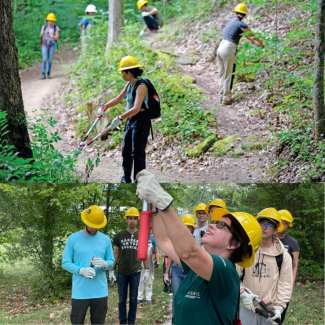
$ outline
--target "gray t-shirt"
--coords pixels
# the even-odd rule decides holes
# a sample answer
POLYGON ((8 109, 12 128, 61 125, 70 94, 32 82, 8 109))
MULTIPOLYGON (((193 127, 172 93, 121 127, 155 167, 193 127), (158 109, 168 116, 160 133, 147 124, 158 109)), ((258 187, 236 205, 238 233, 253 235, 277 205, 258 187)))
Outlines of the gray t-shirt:
POLYGON ((237 18, 232 18, 228 23, 225 29, 223 39, 226 40, 239 44, 240 39, 242 34, 244 33, 243 29, 247 29, 249 28, 247 24, 244 23, 237 18))
MULTIPOLYGON (((160 15, 159 10, 157 13, 153 15, 153 16, 157 22, 158 26, 162 27, 163 26, 163 22, 161 14, 160 15)), ((146 11, 150 12, 156 7, 152 6, 148 6, 148 10, 146 11)))
POLYGON ((280 240, 284 246, 285 250, 289 253, 293 261, 293 252, 296 252, 300 250, 298 242, 292 237, 286 234, 286 236, 280 240))

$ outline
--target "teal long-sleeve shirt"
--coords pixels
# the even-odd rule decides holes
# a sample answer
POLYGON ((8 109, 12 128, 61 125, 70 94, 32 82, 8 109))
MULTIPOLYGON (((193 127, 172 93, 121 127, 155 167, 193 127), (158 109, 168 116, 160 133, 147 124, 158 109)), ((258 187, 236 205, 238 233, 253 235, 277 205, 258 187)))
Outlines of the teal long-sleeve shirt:
POLYGON ((106 275, 105 271, 110 269, 114 264, 115 260, 113 256, 112 244, 109 237, 100 232, 99 232, 94 236, 87 235, 80 231, 69 236, 64 251, 62 261, 62 267, 69 272, 73 274, 72 281, 72 299, 87 299, 100 298, 108 296, 108 288, 106 275), (101 268, 93 267, 97 274, 91 279, 87 278, 79 274, 79 269, 89 267, 93 257, 99 257, 106 261, 109 265, 105 268, 101 268))

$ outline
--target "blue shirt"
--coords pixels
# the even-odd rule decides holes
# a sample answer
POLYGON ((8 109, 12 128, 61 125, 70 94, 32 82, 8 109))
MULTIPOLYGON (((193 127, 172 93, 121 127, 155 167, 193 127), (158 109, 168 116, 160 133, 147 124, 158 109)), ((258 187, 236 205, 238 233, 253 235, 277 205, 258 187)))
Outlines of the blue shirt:
POLYGON ((149 242, 152 242, 153 247, 156 248, 157 246, 155 241, 153 235, 150 235, 149 240, 149 242))
POLYGON ((247 29, 249 28, 248 25, 241 21, 237 18, 232 18, 228 23, 225 29, 223 39, 226 40, 239 44, 240 39, 242 36, 240 35, 244 33, 243 29, 247 29))
POLYGON ((115 260, 114 260, 111 242, 109 237, 100 232, 99 232, 94 236, 87 235, 80 231, 69 236, 65 246, 62 261, 62 267, 69 272, 73 274, 72 279, 72 299, 87 299, 100 298, 108 296, 108 288, 106 275, 105 271, 110 269, 114 264, 115 260), (97 274, 91 279, 87 278, 79 274, 79 269, 89 267, 93 257, 99 257, 106 261, 109 265, 105 268, 101 268, 93 267, 97 274))

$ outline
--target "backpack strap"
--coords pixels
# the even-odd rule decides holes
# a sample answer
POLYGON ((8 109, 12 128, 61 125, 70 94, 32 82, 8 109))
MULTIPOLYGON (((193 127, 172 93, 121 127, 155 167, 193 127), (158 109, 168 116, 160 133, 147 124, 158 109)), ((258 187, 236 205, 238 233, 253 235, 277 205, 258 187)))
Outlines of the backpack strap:
POLYGON ((243 282, 245 275, 245 268, 243 268, 242 274, 240 278, 240 281, 243 282))
POLYGON ((278 268, 279 274, 279 276, 281 271, 283 260, 283 253, 277 256, 276 257, 276 261, 278 268))

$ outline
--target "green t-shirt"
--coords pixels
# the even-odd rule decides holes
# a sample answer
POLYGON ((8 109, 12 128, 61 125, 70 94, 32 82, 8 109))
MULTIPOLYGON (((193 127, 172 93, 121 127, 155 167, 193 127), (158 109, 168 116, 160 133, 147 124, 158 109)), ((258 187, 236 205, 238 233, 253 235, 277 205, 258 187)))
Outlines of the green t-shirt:
MULTIPOLYGON (((157 22, 158 26, 162 27, 163 26, 163 22, 161 14, 160 15, 159 10, 157 13, 153 15, 153 16, 157 22)), ((156 7, 152 6, 148 6, 148 10, 146 11, 150 12, 156 7)))
POLYGON ((186 277, 179 287, 175 297, 175 308, 174 325, 200 324, 209 325, 232 325, 235 315, 238 301, 239 287, 239 277, 235 267, 230 261, 219 256, 210 254, 213 260, 213 271, 210 281, 206 281, 195 273, 182 261, 181 261, 186 277))
POLYGON ((118 273, 126 275, 130 275, 140 271, 141 269, 141 261, 139 261, 137 257, 138 247, 138 237, 139 233, 138 229, 133 235, 126 230, 124 230, 119 232, 114 236, 113 245, 118 247, 119 249, 118 273))

